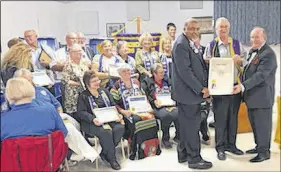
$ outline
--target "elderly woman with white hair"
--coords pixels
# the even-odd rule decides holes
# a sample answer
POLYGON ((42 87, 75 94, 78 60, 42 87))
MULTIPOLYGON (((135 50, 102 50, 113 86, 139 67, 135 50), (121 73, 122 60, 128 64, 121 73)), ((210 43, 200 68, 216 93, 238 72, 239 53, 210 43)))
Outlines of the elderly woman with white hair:
POLYGON ((79 118, 75 114, 77 110, 77 102, 79 94, 84 90, 85 90, 85 87, 82 81, 83 76, 85 72, 85 71, 89 70, 88 64, 86 60, 82 57, 83 50, 79 44, 74 43, 70 48, 69 51, 70 58, 68 62, 65 66, 62 73, 62 88, 63 104, 65 109, 64 111, 68 114, 75 118, 79 122, 79 118))
POLYGON ((61 130, 66 138, 68 133, 66 128, 63 122, 55 108, 51 104, 47 103, 42 106, 33 101, 35 94, 35 90, 32 84, 25 79, 21 78, 11 78, 7 83, 5 93, 7 99, 11 107, 11 110, 1 114, 1 142, 5 139, 21 137, 28 136, 39 136, 46 135, 52 132, 57 130, 61 130))
MULTIPOLYGON (((124 63, 119 67, 118 72, 121 78, 116 82, 110 92, 113 97, 119 111, 123 115, 125 123, 125 131, 124 138, 128 140, 130 144, 131 149, 130 160, 134 160, 136 156, 137 149, 139 149, 137 146, 139 140, 144 140, 144 142, 148 140, 153 138, 153 136, 157 135, 157 130, 153 130, 153 127, 147 127, 144 121, 148 122, 155 120, 153 113, 147 113, 147 115, 139 114, 135 113, 130 110, 128 99, 131 96, 136 96, 145 95, 145 93, 141 90, 139 80, 131 78, 131 65, 124 63), (137 126, 139 121, 142 121, 142 126, 144 129, 140 132, 135 132, 140 130, 135 127, 137 126)), ((142 145, 144 145, 147 147, 152 147, 155 145, 146 144, 146 143, 142 145)), ((161 153, 160 147, 156 148, 156 149, 159 154, 161 153)), ((139 154, 138 160, 139 159, 145 158, 140 155, 139 154)))
POLYGON ((15 72, 15 76, 14 77, 27 79, 32 85, 34 85, 35 91, 35 102, 36 102, 40 105, 47 103, 49 103, 53 105, 57 110, 63 120, 64 123, 68 131, 68 136, 66 137, 66 141, 68 144, 69 148, 77 154, 82 156, 92 161, 94 161, 98 155, 98 154, 86 141, 82 135, 80 131, 80 124, 74 119, 70 116, 64 113, 63 112, 61 105, 58 101, 46 88, 38 86, 35 86, 33 82, 32 79, 32 73, 26 69, 20 69, 15 72))
POLYGON ((160 61, 159 57, 157 52, 152 50, 153 38, 150 33, 145 32, 140 36, 139 40, 140 46, 141 44, 142 49, 136 52, 135 56, 136 66, 137 69, 140 74, 140 81, 141 81, 147 77, 152 77, 152 75, 150 71, 151 66, 155 63, 159 63, 160 61))

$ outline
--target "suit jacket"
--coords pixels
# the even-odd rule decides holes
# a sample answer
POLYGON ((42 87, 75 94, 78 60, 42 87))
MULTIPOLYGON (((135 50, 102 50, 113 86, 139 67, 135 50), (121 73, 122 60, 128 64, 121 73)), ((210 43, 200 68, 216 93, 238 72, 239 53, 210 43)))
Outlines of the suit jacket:
POLYGON ((275 85, 275 76, 277 67, 276 54, 269 45, 265 44, 258 52, 251 62, 251 63, 245 66, 243 78, 244 82, 242 83, 245 88, 244 94, 244 100, 248 108, 268 108, 272 107, 274 103, 275 85))
POLYGON ((90 47, 89 46, 85 46, 84 48, 83 46, 83 49, 91 61, 92 61, 94 56, 95 56, 94 50, 90 47))
POLYGON ((173 56, 172 79, 172 99, 180 103, 185 104, 200 104, 203 100, 203 95, 201 92, 203 87, 207 87, 208 81, 207 69, 201 56, 199 52, 195 53, 193 49, 190 46, 190 42, 186 36, 182 33, 177 39, 173 47, 173 51, 172 52, 173 56))

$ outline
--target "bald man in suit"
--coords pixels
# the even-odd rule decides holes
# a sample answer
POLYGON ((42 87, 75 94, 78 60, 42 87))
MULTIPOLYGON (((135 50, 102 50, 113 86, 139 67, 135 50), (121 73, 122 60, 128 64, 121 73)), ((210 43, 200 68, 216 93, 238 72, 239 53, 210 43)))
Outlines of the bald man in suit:
POLYGON ((189 168, 196 169, 208 169, 212 167, 212 163, 207 161, 203 160, 200 154, 200 141, 199 132, 201 120, 201 104, 205 98, 209 97, 209 93, 207 87, 207 80, 208 76, 206 67, 198 49, 195 45, 194 40, 198 39, 200 26, 199 23, 196 19, 190 18, 185 22, 184 33, 179 36, 178 37, 174 45, 172 53, 173 54, 172 75, 172 99, 176 101, 178 105, 179 117, 178 115, 180 131, 180 142, 177 147, 178 155, 178 162, 181 163, 188 161, 189 168))
POLYGON ((270 46, 266 42, 266 33, 264 29, 259 27, 257 27, 252 30, 250 35, 251 39, 252 47, 250 51, 247 59, 248 63, 245 67, 243 76, 243 80, 242 84, 235 86, 233 90, 234 94, 238 93, 242 91, 243 92, 244 100, 247 106, 249 119, 253 130, 254 138, 256 144, 256 148, 246 151, 246 153, 251 154, 257 154, 257 156, 251 159, 250 162, 261 162, 270 159, 270 147, 272 127, 272 108, 274 103, 275 87, 275 77, 277 65, 276 55, 270 46))

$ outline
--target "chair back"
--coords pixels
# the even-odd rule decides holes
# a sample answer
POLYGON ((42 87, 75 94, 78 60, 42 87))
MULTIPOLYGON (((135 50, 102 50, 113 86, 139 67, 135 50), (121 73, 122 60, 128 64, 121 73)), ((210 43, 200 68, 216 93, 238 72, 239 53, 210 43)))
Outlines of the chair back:
POLYGON ((65 142, 64 137, 62 131, 56 131, 52 133, 45 136, 28 136, 19 138, 7 139, 1 142, 1 171, 56 171, 64 161, 68 150, 68 146, 65 142))

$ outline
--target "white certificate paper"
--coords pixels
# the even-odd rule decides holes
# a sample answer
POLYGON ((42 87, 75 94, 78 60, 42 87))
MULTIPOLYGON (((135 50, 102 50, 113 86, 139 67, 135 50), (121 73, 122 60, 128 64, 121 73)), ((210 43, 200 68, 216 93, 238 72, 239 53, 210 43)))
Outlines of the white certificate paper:
POLYGON ((147 100, 147 97, 145 96, 131 96, 133 97, 128 97, 128 101, 130 109, 133 113, 137 113, 148 112, 152 111, 152 109, 150 105, 147 100))
POLYGON ((228 95, 232 94, 233 89, 234 85, 234 63, 232 58, 216 58, 214 57, 210 59, 209 78, 208 83, 208 87, 210 95, 228 95))
POLYGON ((118 68, 121 66, 117 64, 109 64, 109 72, 108 72, 111 77, 116 77, 120 78, 120 76, 118 72, 118 68))
POLYGON ((118 115, 118 111, 117 111, 116 107, 112 106, 114 107, 97 108, 96 108, 93 110, 96 117, 98 118, 99 122, 104 123, 106 123, 118 120, 119 119, 118 115))
POLYGON ((51 81, 51 80, 49 76, 47 75, 45 71, 34 71, 36 72, 32 72, 33 79, 33 83, 38 86, 46 86, 55 84, 51 81))
POLYGON ((171 94, 167 93, 169 94, 156 94, 156 98, 160 103, 160 105, 165 106, 175 106, 175 100, 174 102, 171 98, 171 94))

